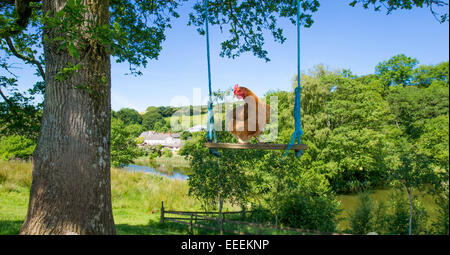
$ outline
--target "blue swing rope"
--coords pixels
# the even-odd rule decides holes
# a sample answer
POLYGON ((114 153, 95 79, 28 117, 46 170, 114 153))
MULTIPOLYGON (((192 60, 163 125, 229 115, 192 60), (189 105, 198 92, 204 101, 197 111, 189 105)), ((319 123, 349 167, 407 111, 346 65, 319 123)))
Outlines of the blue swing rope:
MULTIPOLYGON (((205 13, 205 22, 206 32, 207 54, 208 76, 209 93, 208 110, 207 133, 207 138, 209 142, 215 141, 213 142, 217 144, 217 138, 214 121, 213 106, 212 94, 211 77, 210 51, 209 36, 209 13, 208 11, 209 1, 207 0, 204 1, 205 13)), ((213 149, 209 149, 210 153, 218 157, 220 157, 220 153, 217 151, 213 149)))
MULTIPOLYGON (((301 76, 300 71, 300 27, 301 29, 300 20, 300 10, 301 6, 300 4, 300 0, 297 0, 297 29, 298 37, 297 35, 298 47, 298 69, 297 86, 295 89, 295 99, 294 110, 295 126, 295 130, 292 135, 287 149, 285 154, 284 154, 283 158, 286 157, 289 151, 294 144, 296 139, 298 140, 298 144, 301 144, 301 136, 303 135, 303 131, 301 127, 301 91, 302 89, 300 80, 301 76)), ((298 158, 303 155, 304 151, 298 150, 300 151, 296 151, 296 157, 298 158)))

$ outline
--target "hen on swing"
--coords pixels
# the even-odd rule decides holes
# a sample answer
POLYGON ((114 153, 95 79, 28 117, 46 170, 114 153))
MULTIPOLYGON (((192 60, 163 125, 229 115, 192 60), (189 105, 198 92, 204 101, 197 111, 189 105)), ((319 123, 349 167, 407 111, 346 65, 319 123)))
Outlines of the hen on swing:
POLYGON ((230 110, 226 114, 226 130, 230 132, 238 139, 239 143, 248 143, 253 136, 260 142, 259 136, 263 133, 266 125, 270 120, 270 106, 256 96, 252 91, 245 87, 240 87, 237 83, 234 88, 234 96, 239 99, 243 99, 245 103, 242 105, 237 106, 230 110))

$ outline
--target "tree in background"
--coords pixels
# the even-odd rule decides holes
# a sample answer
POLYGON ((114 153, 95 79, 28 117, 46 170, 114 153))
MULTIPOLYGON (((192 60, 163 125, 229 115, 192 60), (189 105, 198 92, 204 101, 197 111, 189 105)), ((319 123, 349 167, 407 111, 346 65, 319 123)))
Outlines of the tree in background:
POLYGON ((116 112, 112 112, 112 117, 114 117, 120 119, 125 124, 123 125, 138 124, 142 124, 142 120, 143 118, 136 110, 129 108, 123 108, 116 112))
POLYGON ((419 152, 423 154, 428 157, 431 162, 431 166, 434 172, 439 178, 438 185, 444 185, 446 182, 448 186, 449 174, 449 118, 448 114, 425 121, 424 130, 420 138, 416 142, 419 152))
MULTIPOLYGON (((349 213, 348 217, 350 229, 348 231, 353 234, 364 235, 370 232, 375 232, 380 234, 403 235, 408 234, 410 223, 410 203, 407 196, 399 190, 393 189, 388 199, 381 201, 374 201, 368 192, 360 193, 358 196, 358 202, 353 212, 349 213)), ((417 199, 412 199, 413 209, 412 234, 428 234, 431 232, 426 229, 427 225, 427 212, 425 209, 417 199)))
POLYGON ((142 152, 137 146, 136 136, 132 129, 130 129, 130 126, 125 126, 123 122, 118 119, 112 118, 111 129, 111 164, 116 167, 122 167, 127 165, 133 163, 135 159, 142 155, 142 152))
POLYGON ((428 216, 426 211, 419 201, 415 199, 410 200, 401 190, 394 190, 391 194, 390 199, 386 203, 383 214, 381 216, 381 221, 383 222, 381 231, 387 234, 407 235, 416 234, 427 234, 426 225, 426 221, 428 216))
POLYGON ((164 117, 168 117, 172 116, 172 114, 176 112, 177 109, 173 107, 167 106, 160 106, 162 107, 158 107, 159 113, 164 117))
POLYGON ((393 57, 387 61, 384 61, 378 64, 375 69, 376 71, 376 75, 378 75, 382 81, 385 87, 394 86, 398 86, 400 85, 405 86, 412 85, 413 71, 417 64, 419 63, 417 59, 405 56, 404 54, 400 54, 393 57))
POLYGON ((425 124, 424 131, 417 143, 420 152, 424 154, 432 160, 431 167, 437 178, 435 185, 435 189, 431 191, 435 198, 435 202, 437 206, 437 219, 433 223, 434 233, 441 234, 449 235, 449 188, 448 190, 449 182, 449 119, 448 115, 443 115, 430 120, 425 124))
MULTIPOLYGON (((384 156, 385 132, 389 129, 388 124, 392 116, 389 111, 388 105, 381 95, 382 87, 380 83, 375 81, 367 83, 363 83, 357 79, 343 77, 341 74, 328 71, 324 66, 318 66, 308 74, 302 75, 302 115, 304 135, 301 142, 308 145, 308 149, 302 157, 307 163, 308 168, 316 170, 326 176, 335 191, 340 192, 356 191, 360 189, 374 187, 381 184, 385 178, 384 173, 384 156)), ((279 123, 280 128, 279 133, 280 143, 287 143, 293 128, 292 114, 293 96, 292 92, 286 95, 282 92, 267 95, 268 97, 274 95, 279 96, 279 123)))
POLYGON ((426 88, 421 88, 414 86, 402 88, 391 88, 387 97, 391 111, 394 115, 394 122, 395 126, 407 135, 409 140, 413 139, 417 139, 423 134, 425 123, 429 120, 444 115, 448 115, 449 111, 449 92, 448 87, 437 85, 426 88))
POLYGON ((166 133, 166 132, 170 131, 170 129, 168 125, 168 121, 167 123, 164 119, 162 119, 160 120, 154 124, 153 129, 154 131, 162 133, 166 133))
POLYGON ((144 115, 143 114, 142 124, 146 130, 155 130, 155 127, 156 123, 164 123, 164 125, 158 124, 159 126, 156 127, 161 128, 165 125, 165 121, 158 108, 156 107, 149 107, 144 115))
POLYGON ((6 160, 17 159, 23 159, 25 160, 31 158, 31 157, 36 145, 35 142, 29 139, 24 136, 14 135, 9 136, 4 136, 0 137, 0 159, 6 160))
POLYGON ((0 58, 0 68, 4 75, 0 75, 0 135, 23 135, 37 143, 38 136, 41 125, 43 103, 35 99, 40 96, 45 94, 45 74, 43 56, 43 49, 41 41, 42 33, 36 32, 20 32, 28 25, 34 28, 39 27, 39 18, 42 14, 41 4, 35 3, 39 1, 16 1, 21 10, 20 12, 14 13, 12 5, 15 1, 2 1, 0 4, 0 11, 2 14, 0 17, 0 50, 3 54, 0 58), (19 77, 15 72, 18 63, 24 63, 35 68, 35 72, 36 80, 26 92, 20 91, 17 87, 17 81, 19 77))
POLYGON ((389 162, 388 171, 389 179, 394 186, 404 190, 407 193, 409 201, 409 224, 408 235, 412 234, 413 221, 414 201, 413 193, 415 190, 422 191, 425 189, 427 184, 434 184, 439 181, 431 166, 430 158, 420 152, 416 146, 410 143, 404 138, 399 137, 398 140, 394 141, 391 148, 394 149, 388 157, 389 162))
POLYGON ((449 87, 449 62, 447 61, 441 63, 437 65, 422 65, 418 67, 414 70, 413 77, 413 84, 420 87, 428 87, 437 83, 444 87, 449 87))
POLYGON ((37 104, 33 103, 35 93, 31 89, 27 94, 19 92, 17 88, 17 80, 14 78, 7 78, 4 76, 0 76, 0 98, 4 100, 0 104, 0 135, 4 136, 15 135, 19 135, 24 136, 36 142, 38 137, 41 124, 42 112, 42 104, 37 104), (1 89, 7 89, 4 91, 1 89))

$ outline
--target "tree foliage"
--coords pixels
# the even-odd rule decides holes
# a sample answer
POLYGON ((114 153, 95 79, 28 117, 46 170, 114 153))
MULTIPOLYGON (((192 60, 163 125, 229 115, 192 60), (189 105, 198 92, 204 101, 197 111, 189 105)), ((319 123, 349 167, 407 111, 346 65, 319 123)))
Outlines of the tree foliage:
POLYGON ((380 77, 385 87, 402 85, 403 86, 411 85, 412 83, 413 71, 417 64, 419 63, 417 59, 405 56, 404 54, 400 54, 395 56, 388 60, 380 63, 376 66, 376 74, 380 77))
POLYGON ((135 159, 142 155, 141 150, 137 147, 136 140, 136 136, 132 129, 126 128, 124 124, 121 120, 113 118, 111 125, 111 162, 113 166, 118 167, 122 167, 134 162, 134 158, 135 159))
POLYGON ((353 212, 349 213, 349 219, 350 229, 352 234, 364 235, 377 230, 374 228, 376 219, 374 213, 375 205, 374 201, 370 198, 370 194, 367 192, 362 192, 358 197, 358 201, 356 206, 353 212))
POLYGON ((448 6, 448 1, 434 0, 355 0, 350 3, 351 6, 355 6, 357 3, 361 3, 364 8, 373 7, 375 11, 379 11, 383 8, 386 9, 387 15, 398 9, 403 10, 408 10, 412 9, 416 7, 423 8, 425 7, 429 9, 432 14, 438 21, 442 23, 448 21, 448 15, 445 11, 441 12, 441 10, 437 11, 436 9, 442 9, 448 6))
POLYGON ((9 136, 4 136, 0 138, 0 159, 5 160, 18 159, 22 159, 26 160, 30 158, 35 148, 36 143, 29 139, 24 136, 16 135, 9 136))
POLYGON ((142 124, 142 117, 136 110, 129 108, 123 108, 116 112, 113 111, 111 116, 119 119, 123 121, 125 125, 136 124, 142 124))
POLYGON ((143 116, 142 120, 142 124, 146 130, 154 130, 159 129, 156 131, 160 131, 166 124, 165 120, 159 109, 155 107, 149 107, 146 112, 143 116))
MULTIPOLYGON (((226 201, 237 204, 241 204, 248 198, 247 195, 249 192, 248 177, 242 165, 244 159, 244 155, 233 151, 223 151, 223 159, 217 158, 209 152, 209 150, 202 145, 206 140, 206 136, 205 132, 199 132, 194 134, 193 138, 187 141, 178 154, 185 156, 189 159, 193 174, 189 176, 188 182, 190 187, 189 194, 199 199, 202 203, 205 209, 217 208, 226 201)), ((230 139, 230 134, 219 134, 224 139, 230 139)))

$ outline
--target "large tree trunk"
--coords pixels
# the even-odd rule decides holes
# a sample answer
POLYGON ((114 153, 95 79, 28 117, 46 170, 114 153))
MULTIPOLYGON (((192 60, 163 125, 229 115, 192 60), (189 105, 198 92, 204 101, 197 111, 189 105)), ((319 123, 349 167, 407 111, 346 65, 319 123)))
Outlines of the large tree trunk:
MULTIPOLYGON (((58 36, 65 36, 52 29, 43 29, 50 41, 44 41, 44 47, 46 74, 46 91, 41 132, 33 158, 33 167, 29 206, 26 219, 21 229, 20 234, 116 234, 112 212, 110 173, 110 57, 106 46, 98 44, 87 35, 82 41, 88 46, 81 51, 79 59, 72 58, 66 50, 57 51, 57 45, 50 40, 58 36), (69 63, 81 63, 81 68, 64 81, 57 81, 54 76, 69 63), (85 87, 89 86, 89 90, 77 87, 85 87)), ((83 0, 83 4, 88 7, 84 17, 93 21, 96 25, 109 24, 109 0, 83 0)), ((54 14, 65 6, 66 0, 43 0, 43 13, 54 14)), ((81 26, 80 30, 87 31, 81 26)))

